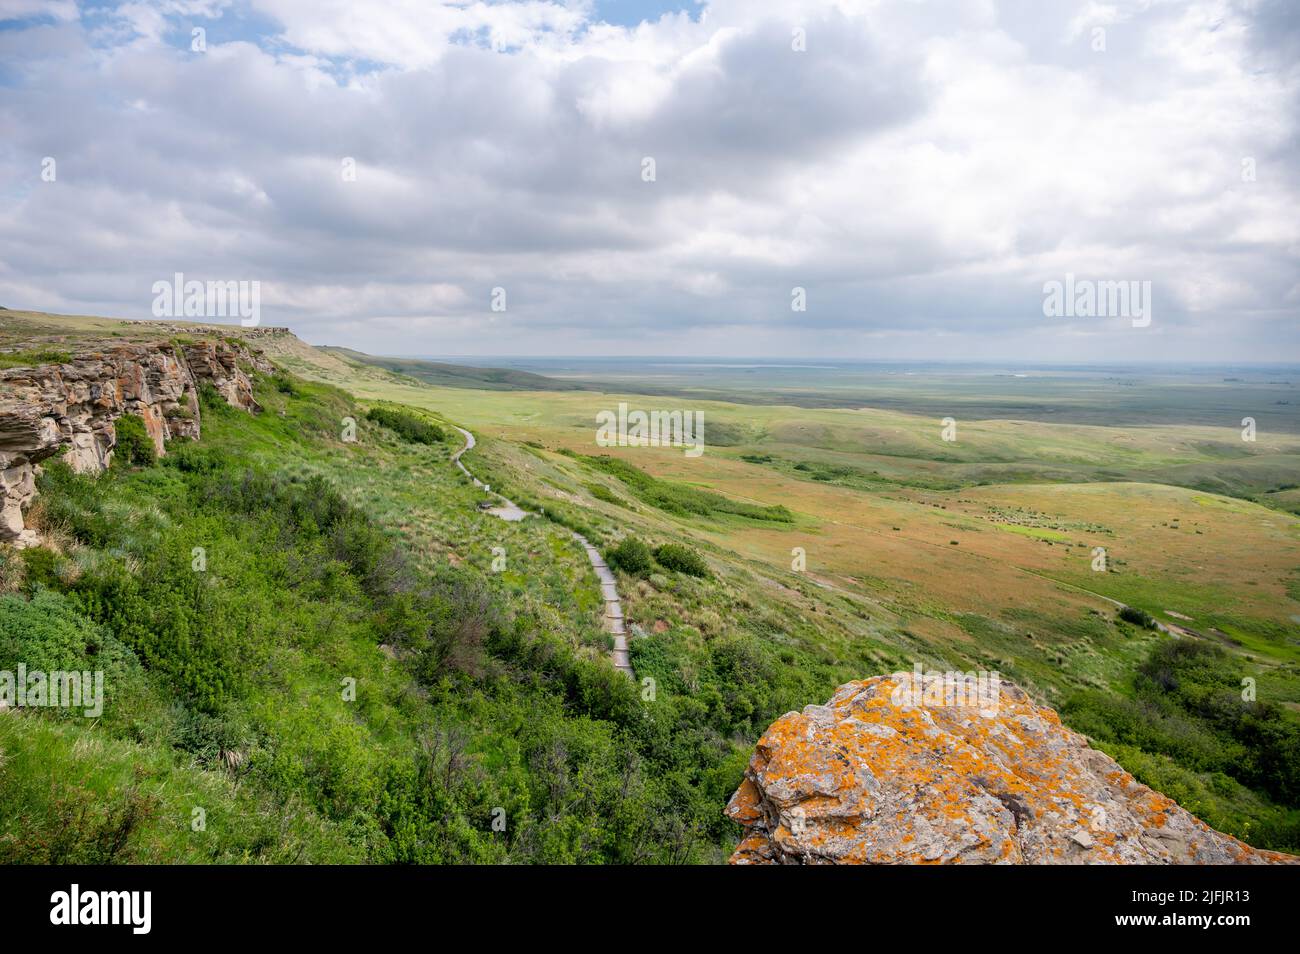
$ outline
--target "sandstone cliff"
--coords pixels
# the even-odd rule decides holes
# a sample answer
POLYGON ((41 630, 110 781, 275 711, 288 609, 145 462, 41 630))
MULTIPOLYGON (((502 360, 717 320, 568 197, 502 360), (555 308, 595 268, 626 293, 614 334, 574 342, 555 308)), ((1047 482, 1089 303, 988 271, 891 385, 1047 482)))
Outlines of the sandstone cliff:
POLYGON ((1053 710, 1036 705, 1025 692, 1004 682, 976 706, 917 705, 906 695, 912 675, 904 673, 845 684, 825 706, 812 705, 779 718, 760 739, 741 785, 725 808, 728 816, 748 829, 731 863, 984 863, 1067 864, 1288 863, 1300 859, 1252 848, 1209 827, 1166 797, 1137 782, 1113 760, 1064 727, 1053 710))
POLYGON ((260 371, 271 371, 270 363, 245 347, 228 341, 204 341, 178 347, 170 342, 113 345, 76 354, 68 362, 0 370, 0 541, 24 546, 37 542, 35 533, 24 525, 24 513, 35 494, 35 476, 40 462, 58 453, 78 472, 102 471, 109 465, 116 440, 114 422, 125 413, 140 416, 160 455, 165 452, 165 442, 177 437, 199 438, 201 426, 198 386, 206 380, 233 405, 252 412, 258 410, 244 365, 260 371))

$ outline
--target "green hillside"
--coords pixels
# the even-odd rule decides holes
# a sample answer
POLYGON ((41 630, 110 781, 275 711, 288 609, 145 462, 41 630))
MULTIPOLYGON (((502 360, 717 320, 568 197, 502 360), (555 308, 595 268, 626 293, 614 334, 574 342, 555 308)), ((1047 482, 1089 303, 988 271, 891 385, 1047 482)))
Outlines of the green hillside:
POLYGON ((205 400, 203 438, 148 466, 118 467, 98 478, 74 475, 58 463, 45 468, 35 522, 47 545, 4 555, 0 621, 0 669, 38 658, 71 670, 109 653, 115 661, 103 720, 28 712, 0 720, 0 860, 11 862, 189 861, 622 862, 719 861, 735 839, 720 809, 737 782, 753 738, 773 717, 824 692, 856 667, 839 667, 737 632, 698 653, 697 693, 666 684, 650 694, 610 668, 585 559, 566 529, 546 520, 510 525, 475 509, 478 493, 450 465, 448 444, 408 443, 334 388, 285 378, 257 382, 257 418, 205 400), (506 572, 491 573, 492 545, 506 548, 506 572), (338 440, 344 417, 358 421, 358 441, 338 440), (192 568, 196 546, 205 552, 206 569, 192 568))
MULTIPOLYGON (((48 462, 29 519, 45 543, 21 552, 0 547, 0 667, 97 668, 110 674, 103 718, 25 709, 0 717, 0 860, 18 862, 720 862, 732 851, 740 830, 721 815, 760 734, 778 715, 824 699, 842 682, 914 666, 996 670, 1050 704, 1138 776, 1219 828, 1265 848, 1300 848, 1298 652, 1284 622, 1298 591, 1284 569, 1297 539, 1295 518, 1250 502, 1151 483, 924 484, 917 476, 996 460, 1003 473, 1028 455, 1024 426, 991 421, 968 427, 952 462, 921 421, 892 413, 717 407, 727 444, 692 462, 673 449, 591 448, 588 411, 610 395, 488 392, 377 379, 369 366, 347 382, 365 397, 286 373, 256 377, 257 417, 205 396, 202 439, 86 477, 48 462), (574 530, 603 550, 616 572, 630 628, 634 682, 610 666, 600 593, 574 530), (452 423, 474 428, 473 472, 539 517, 509 523, 477 508, 483 496, 450 462, 460 438, 452 423), (854 476, 831 470, 868 433, 889 434, 895 456, 858 457, 854 476), (1223 562, 1209 578, 1183 573, 1209 541, 1223 562), (1089 548, 1101 540, 1116 554, 1113 573, 1088 573, 1089 548), (1142 621, 1190 627, 1191 651, 1142 621), (1242 700, 1242 676, 1258 680, 1259 702, 1242 700), (793 548, 807 549, 808 572, 790 568, 793 548), (1150 612, 1122 619, 1114 598, 1150 612)), ((1195 431, 1136 436, 1083 427, 1049 434, 1063 467, 1150 466, 1204 450, 1195 431)), ((289 339, 268 342, 278 361, 315 373, 353 374, 354 367, 289 339)))

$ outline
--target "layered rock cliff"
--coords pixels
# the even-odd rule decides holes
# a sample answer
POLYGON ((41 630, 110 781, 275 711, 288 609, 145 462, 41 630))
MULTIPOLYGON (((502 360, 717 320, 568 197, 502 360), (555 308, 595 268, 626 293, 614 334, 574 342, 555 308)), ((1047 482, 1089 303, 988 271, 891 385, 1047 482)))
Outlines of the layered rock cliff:
POLYGON ((734 864, 788 863, 1217 864, 1298 862, 1298 858, 1256 849, 1210 828, 1166 797, 1141 784, 1106 755, 1089 747, 1085 738, 1065 728, 1053 710, 1035 704, 1023 690, 1001 682, 983 699, 951 694, 946 698, 970 705, 946 705, 943 691, 926 694, 935 684, 903 673, 842 685, 826 705, 812 705, 779 718, 761 738, 741 784, 725 811, 748 831, 730 860, 734 864))
POLYGON ((141 417, 159 455, 165 453, 166 442, 177 437, 198 439, 201 427, 198 387, 208 381, 232 405, 253 412, 259 409, 253 398, 252 383, 244 367, 268 372, 272 365, 240 343, 204 340, 178 347, 170 342, 116 345, 74 355, 69 362, 0 370, 0 541, 24 546, 37 542, 36 534, 24 524, 24 513, 35 495, 35 478, 40 462, 61 452, 71 467, 80 472, 103 471, 110 463, 116 440, 114 421, 127 413, 141 417))

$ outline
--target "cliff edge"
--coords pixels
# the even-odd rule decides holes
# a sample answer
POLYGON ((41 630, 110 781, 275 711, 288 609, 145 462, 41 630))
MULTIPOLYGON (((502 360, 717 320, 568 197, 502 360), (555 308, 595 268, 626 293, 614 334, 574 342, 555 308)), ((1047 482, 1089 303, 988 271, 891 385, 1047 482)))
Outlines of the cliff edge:
POLYGON ((252 412, 258 411, 247 369, 263 372, 274 370, 267 360, 244 345, 223 340, 204 340, 181 345, 170 341, 113 344, 99 349, 83 346, 66 361, 0 370, 0 541, 24 547, 39 542, 35 531, 25 525, 24 513, 36 494, 35 477, 41 462, 59 453, 78 473, 106 470, 116 443, 115 420, 126 414, 139 415, 159 454, 164 454, 166 442, 178 437, 197 440, 201 430, 199 384, 209 382, 230 405, 252 412))

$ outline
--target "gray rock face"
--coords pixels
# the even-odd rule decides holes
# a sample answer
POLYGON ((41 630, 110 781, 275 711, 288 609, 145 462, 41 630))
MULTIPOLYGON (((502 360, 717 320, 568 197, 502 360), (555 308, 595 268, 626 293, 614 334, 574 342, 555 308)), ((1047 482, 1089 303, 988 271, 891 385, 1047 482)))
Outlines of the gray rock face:
POLYGON ((201 341, 184 345, 184 358, 196 380, 210 382, 229 404, 255 413, 262 410, 253 397, 251 380, 239 365, 244 363, 261 373, 269 373, 274 370, 272 365, 259 355, 240 347, 233 347, 224 342, 201 341))
POLYGON ((166 442, 176 438, 198 439, 201 428, 198 386, 208 380, 231 405, 253 412, 259 410, 252 394, 252 382, 239 364, 270 371, 270 363, 240 346, 222 341, 204 341, 185 346, 181 353, 171 343, 125 344, 74 356, 69 362, 0 371, 0 541, 22 546, 38 543, 36 533, 24 524, 24 514, 36 493, 35 478, 40 462, 60 453, 77 472, 99 472, 108 467, 116 441, 114 422, 126 413, 140 416, 160 455, 165 453, 166 442))
POLYGON ((734 864, 875 864, 910 863, 1067 864, 1236 864, 1297 863, 1299 858, 1253 848, 1204 824, 1170 799, 1141 784, 1105 754, 1090 748, 1085 738, 1065 728, 1054 710, 1035 704, 1022 689, 1000 682, 979 698, 953 696, 950 700, 927 684, 914 693, 912 673, 901 673, 842 685, 826 705, 812 705, 779 718, 760 739, 741 785, 725 812, 748 830, 730 860, 734 864))

